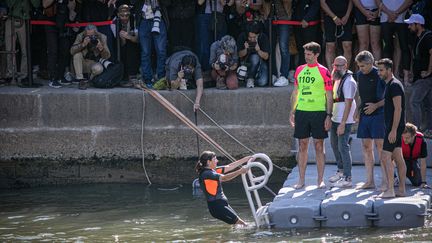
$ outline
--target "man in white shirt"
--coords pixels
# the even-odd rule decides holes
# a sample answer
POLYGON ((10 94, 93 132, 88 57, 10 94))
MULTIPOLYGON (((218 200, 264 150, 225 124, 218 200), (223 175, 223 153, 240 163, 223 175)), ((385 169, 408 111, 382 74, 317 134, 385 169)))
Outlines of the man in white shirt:
POLYGON ((332 80, 334 81, 333 90, 333 95, 334 101, 332 115, 332 126, 330 132, 331 145, 335 156, 338 168, 337 174, 329 178, 329 183, 334 183, 333 186, 338 187, 352 187, 351 174, 352 160, 349 141, 352 123, 354 125, 354 114, 356 107, 356 103, 354 99, 357 89, 357 85, 352 75, 353 73, 348 70, 348 66, 346 58, 343 56, 339 56, 334 59, 333 65, 332 80))

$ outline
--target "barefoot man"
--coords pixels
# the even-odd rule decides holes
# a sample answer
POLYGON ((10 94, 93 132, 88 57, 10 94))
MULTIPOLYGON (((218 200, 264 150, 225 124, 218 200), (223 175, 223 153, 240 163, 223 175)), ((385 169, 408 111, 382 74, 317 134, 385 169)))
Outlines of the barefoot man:
POLYGON ((391 60, 385 57, 377 62, 379 76, 386 82, 386 86, 384 94, 384 110, 385 132, 382 156, 383 164, 386 172, 387 188, 378 197, 385 198, 392 198, 396 196, 405 196, 405 190, 406 168, 405 162, 403 158, 401 146, 402 144, 402 134, 405 128, 405 98, 404 89, 402 83, 394 77, 392 72, 393 68, 393 64, 391 60), (394 187, 394 167, 392 161, 392 157, 396 164, 400 181, 399 186, 399 191, 395 194, 394 187))
POLYGON ((331 128, 331 121, 333 104, 332 83, 329 70, 317 62, 321 49, 320 44, 313 42, 303 45, 306 64, 299 66, 295 73, 295 83, 291 98, 291 106, 290 121, 291 125, 295 127, 294 135, 299 141, 299 149, 298 164, 300 177, 298 182, 293 188, 298 189, 305 187, 305 174, 308 157, 308 150, 309 138, 313 136, 316 155, 318 175, 317 182, 318 188, 325 188, 323 177, 325 161, 323 146, 324 139, 328 137, 327 131, 331 128))
MULTIPOLYGON (((362 51, 356 56, 355 60, 360 70, 356 73, 355 77, 358 84, 358 98, 357 103, 359 107, 354 116, 358 124, 357 135, 362 141, 362 150, 367 176, 366 181, 359 189, 375 189, 374 174, 374 165, 375 161, 374 154, 374 144, 377 150, 379 159, 382 165, 381 155, 384 135, 384 96, 385 82, 378 76, 378 69, 374 65, 374 56, 368 51, 362 51)), ((336 174, 331 179, 335 180, 340 179, 341 174, 336 174)), ((385 183, 385 177, 383 177, 381 187, 387 187, 385 183)), ((381 165, 382 175, 385 175, 385 173, 381 165)))

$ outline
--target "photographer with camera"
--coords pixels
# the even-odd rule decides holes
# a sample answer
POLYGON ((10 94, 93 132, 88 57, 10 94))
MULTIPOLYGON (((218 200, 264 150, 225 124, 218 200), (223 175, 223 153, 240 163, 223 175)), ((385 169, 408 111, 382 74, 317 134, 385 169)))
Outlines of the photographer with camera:
POLYGON ((73 34, 70 28, 65 27, 66 23, 74 21, 77 14, 75 11, 76 4, 76 0, 43 0, 42 2, 44 18, 57 24, 55 26, 45 25, 44 27, 46 35, 46 43, 49 48, 47 48, 47 64, 49 79, 49 86, 55 88, 62 88, 61 84, 69 85, 71 82, 66 80, 63 78, 66 67, 69 66, 70 55, 68 51, 71 45, 72 40, 71 39, 73 34))
POLYGON ((223 37, 222 36, 221 40, 215 42, 211 45, 210 52, 210 64, 212 68, 212 72, 211 73, 213 80, 216 80, 216 89, 238 89, 238 80, 236 75, 236 71, 238 64, 238 56, 236 42, 233 37, 227 35, 223 37))
POLYGON ((112 20, 119 23, 119 30, 117 30, 116 24, 111 24, 111 29, 115 37, 118 34, 120 45, 120 58, 121 62, 124 66, 123 78, 124 82, 120 84, 122 87, 131 87, 137 84, 141 85, 136 77, 139 72, 140 58, 140 49, 138 37, 138 30, 135 25, 135 17, 131 13, 131 6, 123 4, 118 7, 117 12, 117 16, 112 20))
POLYGON ((196 95, 195 102, 193 107, 194 111, 198 110, 200 106, 200 102, 203 91, 203 80, 201 66, 196 55, 192 52, 187 50, 176 52, 167 59, 166 66, 166 80, 169 82, 171 89, 181 89, 179 90, 196 89, 196 95))
POLYGON ((237 46, 239 50, 239 56, 242 62, 246 64, 247 68, 247 80, 246 87, 253 88, 255 84, 261 87, 268 85, 268 67, 267 62, 269 58, 270 45, 268 37, 263 33, 261 33, 260 26, 258 23, 255 22, 248 25, 248 31, 241 34, 237 41, 237 46))
POLYGON ((73 57, 73 64, 75 72, 76 80, 79 84, 79 89, 86 89, 88 85, 88 80, 84 79, 83 73, 90 73, 90 79, 99 74, 103 72, 103 68, 102 64, 98 62, 100 58, 109 59, 111 55, 107 45, 106 38, 104 34, 100 33, 96 30, 96 26, 90 24, 86 26, 84 31, 77 35, 76 39, 70 50, 70 52, 73 57))

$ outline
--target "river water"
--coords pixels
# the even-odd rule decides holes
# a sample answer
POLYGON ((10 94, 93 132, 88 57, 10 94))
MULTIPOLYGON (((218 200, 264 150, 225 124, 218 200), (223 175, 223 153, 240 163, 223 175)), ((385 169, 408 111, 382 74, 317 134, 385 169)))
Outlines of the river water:
MULTIPOLYGON (((232 227, 214 219, 208 213, 204 199, 192 195, 192 189, 190 185, 166 187, 161 187, 154 185, 150 187, 140 184, 98 184, 94 185, 79 185, 55 187, 43 187, 26 189, 0 190, 0 242, 33 242, 37 241, 56 242, 162 242, 170 241, 181 242, 189 241, 212 242, 282 242, 286 241, 335 242, 347 241, 352 242, 393 242, 432 241, 432 225, 429 221, 425 227, 409 229, 391 229, 367 228, 287 230, 261 229, 257 230, 253 227, 239 228, 232 227)), ((254 224, 242 185, 226 183, 224 189, 232 206, 247 223, 254 224)), ((269 202, 272 198, 269 193, 261 192, 263 202, 269 202)), ((277 192, 279 185, 270 185, 277 192)))

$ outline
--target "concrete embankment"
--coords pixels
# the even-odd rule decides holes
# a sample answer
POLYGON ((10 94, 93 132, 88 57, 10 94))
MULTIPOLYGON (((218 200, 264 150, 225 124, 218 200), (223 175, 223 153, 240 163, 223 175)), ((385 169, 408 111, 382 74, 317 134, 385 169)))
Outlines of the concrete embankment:
MULTIPOLYGON (((22 89, 15 87, 4 87, 0 89, 0 187, 97 182, 146 182, 142 162, 142 155, 152 182, 168 184, 173 183, 190 183, 196 176, 193 169, 197 156, 197 138, 194 132, 169 113, 152 97, 136 89, 90 89, 83 91, 73 88, 52 89, 46 86, 39 88, 22 89)), ((293 129, 289 125, 289 98, 292 90, 291 86, 283 88, 267 88, 241 89, 233 91, 222 91, 214 89, 205 89, 201 104, 205 112, 236 138, 254 151, 266 153, 276 161, 287 165, 290 155, 293 129)), ((235 142, 200 113, 197 122, 199 127, 236 158, 250 154, 247 150, 235 142)), ((177 91, 161 91, 162 95, 194 122, 194 116, 191 103, 177 91)), ((199 139, 199 150, 216 150, 202 139, 199 139)), ((195 90, 185 91, 187 96, 194 100, 195 90)))

